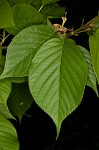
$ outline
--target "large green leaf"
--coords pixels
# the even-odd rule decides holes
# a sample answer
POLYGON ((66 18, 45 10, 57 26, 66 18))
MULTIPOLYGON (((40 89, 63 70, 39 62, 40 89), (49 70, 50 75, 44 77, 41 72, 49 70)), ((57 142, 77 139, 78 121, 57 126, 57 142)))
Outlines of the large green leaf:
POLYGON ((13 14, 10 6, 8 2, 6 1, 8 0, 0 0, 0 28, 6 28, 14 26, 13 19, 13 14))
POLYGON ((54 4, 50 5, 52 4, 48 5, 47 5, 41 9, 41 13, 44 15, 45 15, 49 18, 62 18, 60 17, 64 16, 66 9, 65 11, 65 7, 61 7, 56 3, 54 4))
POLYGON ((79 45, 78 46, 82 54, 85 59, 86 62, 88 66, 88 74, 87 85, 93 89, 96 93, 98 96, 97 83, 96 76, 93 69, 92 61, 89 51, 85 48, 79 45))
POLYGON ((7 53, 6 61, 4 71, 1 77, 1 78, 8 77, 18 77, 27 76, 28 74, 28 70, 32 59, 35 55, 40 46, 54 34, 54 33, 53 29, 45 25, 37 25, 33 26, 32 26, 25 29, 15 36, 15 37, 10 44, 8 48, 7 53))
POLYGON ((19 144, 16 131, 13 125, 5 118, 1 115, 0 116, 0 150, 19 150, 19 144))
POLYGON ((16 83, 12 84, 12 91, 9 97, 8 102, 8 106, 10 110, 10 111, 13 115, 14 116, 18 116, 18 117, 21 122, 21 119, 25 112, 30 108, 32 103, 33 103, 33 98, 29 91, 28 85, 27 82, 23 82, 25 83, 16 83))
POLYGON ((12 11, 13 9, 13 14, 14 22, 16 26, 19 30, 21 30, 31 25, 38 24, 40 24, 42 20, 42 16, 36 9, 31 6, 27 4, 17 4, 13 6, 12 11))
POLYGON ((91 54, 93 66, 95 73, 99 84, 99 29, 97 29, 95 33, 89 37, 90 53, 91 53, 91 54))
POLYGON ((86 62, 85 62, 83 57, 79 50, 78 46, 76 46, 75 42, 69 39, 65 41, 58 38, 53 38, 43 44, 37 53, 32 61, 29 72, 29 87, 32 94, 36 102, 43 110, 49 114, 54 121, 56 125, 57 129, 57 134, 59 134, 60 129, 62 121, 64 120, 66 116, 70 114, 80 103, 82 99, 84 91, 84 88, 86 84, 88 71, 86 62))

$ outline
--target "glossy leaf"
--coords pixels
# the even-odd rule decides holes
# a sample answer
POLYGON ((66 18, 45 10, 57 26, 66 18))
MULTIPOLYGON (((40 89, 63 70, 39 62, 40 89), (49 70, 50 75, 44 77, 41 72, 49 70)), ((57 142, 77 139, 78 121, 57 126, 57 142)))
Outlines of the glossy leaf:
POLYGON ((1 115, 0 116, 0 150, 19 150, 19 144, 16 131, 13 125, 5 118, 1 115))
POLYGON ((82 55, 79 50, 74 41, 68 39, 64 41, 58 38, 53 38, 48 41, 41 46, 37 53, 32 61, 29 72, 29 87, 32 94, 36 102, 43 110, 49 114, 55 123, 56 124, 57 132, 57 136, 59 133, 62 121, 79 105, 82 99, 87 78, 87 72, 88 72, 86 63, 84 60, 82 55))
POLYGON ((40 24, 42 20, 42 16, 36 9, 31 6, 27 4, 17 4, 13 6, 12 11, 13 9, 13 14, 14 22, 16 26, 19 30, 21 30, 29 26, 36 24, 40 24))
POLYGON ((21 77, 26 76, 28 75, 28 71, 31 61, 35 55, 40 46, 52 36, 53 36, 54 32, 51 28, 45 25, 37 25, 33 26, 32 26, 25 29, 18 34, 17 34, 8 47, 6 61, 4 71, 1 77, 1 78, 10 77, 21 77))
POLYGON ((99 29, 97 29, 95 33, 91 36, 89 38, 90 51, 93 65, 94 70, 99 84, 99 29))
POLYGON ((93 89, 96 93, 98 96, 97 83, 96 76, 93 69, 92 61, 89 51, 85 48, 79 45, 78 46, 88 66, 88 74, 87 85, 93 89))
POLYGON ((0 0, 0 28, 6 28, 14 26, 13 17, 12 9, 11 8, 8 2, 6 1, 8 0, 0 0))
POLYGON ((16 83, 12 84, 12 91, 9 97, 8 102, 8 106, 10 110, 10 111, 13 115, 14 116, 18 116, 20 121, 22 117, 26 111, 30 108, 32 103, 33 103, 33 98, 29 91, 28 85, 27 82, 23 82, 25 83, 16 83))

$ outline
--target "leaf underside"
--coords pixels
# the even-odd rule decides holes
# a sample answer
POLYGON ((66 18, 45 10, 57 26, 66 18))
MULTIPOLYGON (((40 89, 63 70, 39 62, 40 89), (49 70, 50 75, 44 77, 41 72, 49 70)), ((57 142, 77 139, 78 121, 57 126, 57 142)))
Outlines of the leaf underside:
POLYGON ((97 83, 96 77, 95 73, 93 69, 92 61, 89 51, 85 48, 81 46, 78 45, 79 48, 82 54, 85 59, 86 62, 88 66, 88 75, 87 84, 90 88, 91 87, 96 93, 98 97, 97 83))

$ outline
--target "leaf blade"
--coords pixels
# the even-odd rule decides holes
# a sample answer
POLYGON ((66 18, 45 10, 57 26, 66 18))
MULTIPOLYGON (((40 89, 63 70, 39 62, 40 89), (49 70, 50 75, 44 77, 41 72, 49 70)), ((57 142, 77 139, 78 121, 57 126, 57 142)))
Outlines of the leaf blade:
POLYGON ((13 11, 13 16, 15 25, 19 31, 20 31, 25 28, 32 25, 37 24, 41 24, 42 18, 42 16, 35 8, 28 4, 22 3, 23 4, 18 4, 14 5, 12 9, 13 11))
POLYGON ((12 149, 17 150, 19 149, 19 143, 17 137, 16 131, 12 124, 0 114, 0 147, 1 149, 14 150, 12 149))
POLYGON ((8 0, 0 0, 0 28, 6 28, 14 26, 13 18, 13 14, 10 6, 8 2, 6 1, 8 0))
POLYGON ((99 29, 97 29, 95 33, 93 34, 95 35, 91 35, 89 38, 89 42, 90 50, 92 61, 93 66, 97 79, 99 84, 99 47, 98 49, 99 45, 99 29))
POLYGON ((85 48, 79 45, 78 44, 79 50, 80 50, 82 54, 85 59, 86 62, 88 66, 88 74, 87 85, 90 87, 96 92, 97 96, 98 96, 97 84, 95 83, 97 83, 96 76, 93 69, 92 61, 89 51, 85 48))
POLYGON ((29 90, 27 82, 23 82, 25 83, 16 83, 12 84, 12 90, 8 99, 8 107, 12 115, 16 117, 17 116, 21 122, 22 117, 27 110, 31 107, 31 105, 33 102, 34 101, 33 98, 30 93, 29 90))
POLYGON ((36 102, 43 110, 49 114, 55 123, 56 125, 57 130, 57 134, 59 134, 60 128, 62 122, 65 118, 68 115, 76 108, 81 101, 82 95, 83 97, 84 88, 86 83, 87 73, 87 67, 78 49, 75 45, 75 44, 70 41, 72 40, 66 40, 65 45, 63 41, 57 38, 48 41, 43 45, 42 46, 37 53, 32 61, 29 72, 29 85, 31 93, 33 96, 36 102), (81 69, 80 69, 78 64, 81 64, 81 69), (75 53, 73 52, 74 48, 75 46, 75 53), (78 52, 79 58, 76 53, 76 52, 78 52), (77 64, 76 60, 80 62, 77 64), (72 55, 72 60, 71 57, 71 53, 72 55), (74 61, 75 63, 75 68, 74 65, 74 61), (71 42, 72 46, 71 48, 71 42), (69 52, 72 51, 72 53, 69 52), (72 61, 72 63, 69 62, 72 61), (83 76, 82 74, 83 71, 83 76))
POLYGON ((28 70, 32 59, 35 55, 37 51, 40 46, 41 45, 55 33, 55 31, 53 31, 53 29, 45 25, 35 25, 30 27, 29 27, 23 30, 18 34, 16 36, 12 41, 8 47, 6 59, 4 70, 2 76, 1 74, 1 78, 10 77, 20 77, 27 76, 28 74, 28 70), (27 38, 28 36, 28 40, 27 38))

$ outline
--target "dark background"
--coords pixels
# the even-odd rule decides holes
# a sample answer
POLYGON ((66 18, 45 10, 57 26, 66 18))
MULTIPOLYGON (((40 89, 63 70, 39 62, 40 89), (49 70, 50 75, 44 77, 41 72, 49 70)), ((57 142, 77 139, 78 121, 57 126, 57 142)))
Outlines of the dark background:
MULTIPOLYGON (((34 103, 30 109, 26 113, 30 115, 30 117, 26 116, 27 115, 23 116, 21 125, 17 122, 12 121, 16 128, 18 133, 20 144, 20 150, 92 150, 99 150, 99 99, 96 95, 94 91, 90 88, 86 86, 85 92, 81 103, 76 110, 63 121, 59 137, 58 138, 56 142, 55 138, 56 136, 56 131, 55 126, 53 122, 50 117, 46 114, 34 103)), ((85 23, 89 21, 98 14, 99 6, 99 0, 90 1, 86 0, 62 0, 58 3, 62 6, 66 6, 67 16, 68 19, 66 23, 66 27, 71 28, 74 26, 74 28, 77 28, 81 26, 82 20, 84 17, 85 23)), ((77 37, 73 37, 77 44, 79 44, 89 49, 88 40, 88 35, 85 33, 83 33, 77 37)), ((60 23, 60 19, 57 19, 57 23, 60 23)))

